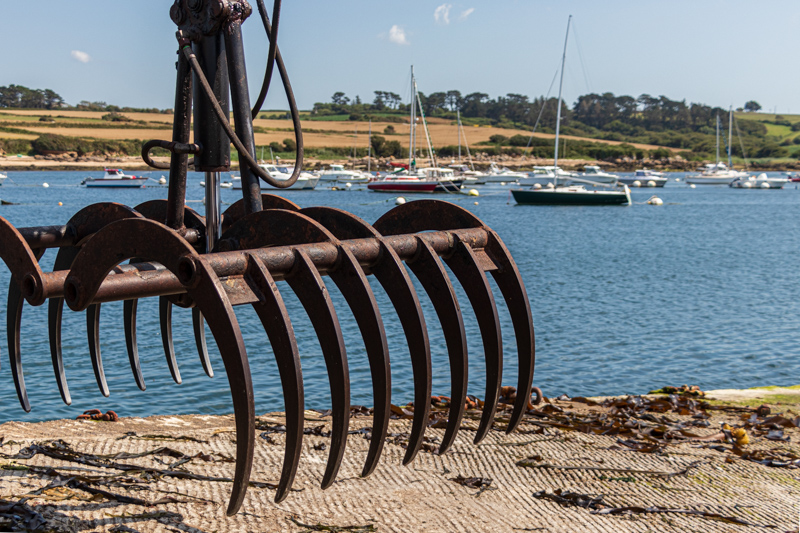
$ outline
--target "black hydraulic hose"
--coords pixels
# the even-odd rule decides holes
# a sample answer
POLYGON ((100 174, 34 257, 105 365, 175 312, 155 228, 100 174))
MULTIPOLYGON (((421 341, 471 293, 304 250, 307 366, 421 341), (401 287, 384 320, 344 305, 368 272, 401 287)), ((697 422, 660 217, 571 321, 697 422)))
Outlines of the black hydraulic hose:
MULTIPOLYGON (((304 155, 304 146, 301 125, 298 111, 293 91, 276 39, 277 34, 273 33, 273 29, 266 15, 266 11, 264 7, 263 0, 257 0, 265 31, 271 43, 271 49, 273 44, 275 45, 275 59, 284 88, 286 96, 288 101, 295 134, 296 150, 296 161, 294 171, 292 175, 293 178, 301 172, 304 155)), ((260 106, 255 106, 255 111, 260 110, 260 106)), ((267 68, 274 62, 270 61, 267 68)))
POLYGON ((275 180, 270 174, 260 167, 253 157, 246 149, 230 125, 229 119, 218 102, 198 61, 189 44, 184 44, 181 49, 197 78, 203 90, 208 98, 217 117, 225 132, 238 151, 240 159, 244 160, 254 173, 269 184, 277 188, 288 188, 298 180, 302 162, 301 153, 301 147, 298 143, 298 161, 292 176, 286 180, 275 180))
MULTIPOLYGON (((271 31, 271 37, 267 37, 270 43, 265 75, 259 95, 254 105, 252 112, 252 118, 256 119, 257 115, 261 109, 267 95, 272 78, 277 51, 277 43, 279 20, 280 18, 281 0, 275 0, 273 8, 273 19, 271 31)), ((258 7, 265 29, 269 27, 269 20, 263 0, 257 0, 258 7)), ((267 32, 269 36, 269 30, 267 32)))

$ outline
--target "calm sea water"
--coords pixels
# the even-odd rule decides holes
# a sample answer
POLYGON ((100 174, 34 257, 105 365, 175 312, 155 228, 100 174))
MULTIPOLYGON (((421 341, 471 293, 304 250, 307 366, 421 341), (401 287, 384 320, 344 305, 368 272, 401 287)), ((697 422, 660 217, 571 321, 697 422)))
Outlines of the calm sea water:
MULTIPOLYGON (((687 187, 679 173, 680 182, 670 181, 666 188, 633 190, 634 206, 575 207, 515 206, 505 186, 481 187, 481 198, 454 195, 438 197, 470 209, 501 235, 520 267, 530 297, 536 333, 537 364, 534 382, 548 395, 566 393, 586 395, 641 393, 665 385, 697 384, 704 389, 797 384, 800 367, 800 192, 793 183, 782 190, 741 190, 712 186, 687 187), (666 202, 660 207, 643 204, 654 193, 666 202)), ((84 313, 64 312, 63 345, 73 406, 62 404, 54 378, 48 348, 46 307, 25 307, 22 329, 22 354, 32 413, 26 414, 19 406, 3 345, 0 371, 0 420, 34 421, 75 416, 90 408, 113 409, 123 416, 187 413, 231 413, 227 380, 218 353, 211 349, 216 378, 205 377, 194 348, 189 311, 175 308, 173 320, 176 349, 184 384, 172 383, 161 345, 156 301, 140 301, 138 326, 140 354, 147 390, 141 393, 132 379, 124 344, 121 303, 103 305, 101 334, 103 359, 111 396, 104 399, 96 385, 88 353, 84 313)), ((84 205, 111 200, 133 206, 151 199, 166 198, 167 188, 156 185, 138 190, 86 189, 78 185, 84 177, 103 173, 72 172, 10 172, 0 197, 19 205, 0 206, 0 215, 18 227, 63 224, 84 205)), ((276 366, 265 334, 252 310, 236 308, 251 360, 258 411, 282 410, 283 402, 276 366)), ((328 383, 319 343, 300 304, 286 285, 281 283, 300 346, 308 408, 329 407, 328 383)), ((301 206, 328 205, 348 210, 371 222, 393 207, 395 198, 362 190, 340 191, 280 192, 301 206)), ((346 304, 331 282, 330 288, 344 332, 350 365, 353 403, 372 405, 370 378, 360 334, 346 304)), ((412 399, 413 383, 405 340, 396 315, 380 286, 373 282, 392 350, 393 403, 412 399)), ((441 329, 429 301, 419 288, 431 339, 434 374, 433 393, 449 393, 449 369, 441 329)), ((466 296, 460 291, 471 355, 469 392, 482 397, 484 386, 481 339, 466 296)), ((497 289, 505 350, 504 384, 516 384, 514 335, 508 314, 497 289)), ((201 174, 190 174, 189 206, 203 213, 201 174)), ((0 298, 5 301, 9 276, 4 266, 0 268, 0 298)), ((223 189, 223 201, 233 203, 238 192, 223 189)), ((42 258, 43 265, 49 269, 56 254, 51 250, 42 258)))

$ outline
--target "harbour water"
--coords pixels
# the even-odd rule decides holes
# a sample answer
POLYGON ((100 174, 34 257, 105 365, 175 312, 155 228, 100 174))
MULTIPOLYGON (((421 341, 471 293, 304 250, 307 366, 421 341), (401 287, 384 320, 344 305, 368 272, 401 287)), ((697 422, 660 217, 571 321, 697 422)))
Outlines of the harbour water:
MULTIPOLYGON (((537 362, 534 383, 548 394, 595 395, 641 393, 665 385, 698 384, 704 389, 796 384, 800 366, 800 267, 800 191, 791 183, 782 190, 741 190, 715 186, 687 187, 682 173, 676 173, 664 189, 633 189, 633 207, 515 206, 505 186, 480 187, 481 196, 437 195, 472 211, 503 238, 520 268, 530 298, 536 333, 537 362), (653 193, 664 200, 663 207, 644 204, 653 193)), ((174 309, 174 341, 184 384, 176 385, 171 379, 161 345, 156 300, 139 303, 138 342, 147 391, 141 392, 134 383, 124 345, 121 303, 103 305, 101 321, 103 360, 111 396, 104 399, 96 385, 88 353, 84 313, 65 311, 63 331, 64 356, 73 405, 63 405, 54 379, 48 341, 46 307, 25 307, 22 322, 22 358, 32 411, 26 414, 19 406, 4 345, 0 348, 0 421, 72 418, 88 409, 114 410, 122 416, 195 413, 220 414, 232 412, 227 380, 218 353, 210 346, 215 378, 204 375, 194 345, 189 311, 174 309)), ((131 206, 167 196, 167 188, 156 183, 143 189, 87 189, 78 185, 84 177, 103 172, 10 172, 0 191, 2 200, 16 204, 0 206, 0 215, 17 227, 63 224, 84 205, 112 200, 131 206)), ((236 309, 250 357, 259 413, 283 409, 279 378, 267 338, 255 314, 244 306, 236 309)), ((299 343, 305 381, 307 409, 329 407, 328 383, 319 343, 301 305, 283 282, 281 286, 299 343)), ((371 223, 394 206, 394 197, 361 190, 315 190, 278 193, 302 206, 325 205, 346 209, 371 223)), ((406 341, 393 308, 377 283, 373 284, 387 331, 392 359, 392 401, 397 404, 413 399, 413 383, 406 341)), ((333 284, 328 284, 343 328, 350 366, 353 404, 371 405, 371 382, 360 335, 348 308, 333 284)), ((434 394, 449 394, 449 368, 441 330, 429 301, 419 289, 432 344, 434 394)), ((456 285, 467 328, 470 356, 469 393, 483 397, 484 381, 480 335, 464 292, 456 285)), ((504 335, 505 363, 504 384, 516 385, 516 353, 511 322, 495 287, 504 335)), ((188 192, 189 206, 203 214, 201 175, 191 173, 188 192)), ((0 300, 5 300, 10 274, 0 265, 0 300)), ((240 191, 222 189, 223 203, 235 202, 240 191)), ((51 249, 42 260, 44 268, 51 268, 55 253, 51 249)), ((143 173, 157 180, 161 173, 143 173)))

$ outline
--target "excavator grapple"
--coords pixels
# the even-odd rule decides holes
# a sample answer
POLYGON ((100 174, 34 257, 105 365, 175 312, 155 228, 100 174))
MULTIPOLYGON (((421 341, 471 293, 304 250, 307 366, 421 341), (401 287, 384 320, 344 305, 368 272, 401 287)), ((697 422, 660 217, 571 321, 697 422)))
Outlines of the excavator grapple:
POLYGON ((199 358, 207 375, 214 376, 205 340, 205 323, 213 334, 228 376, 235 417, 237 451, 234 482, 227 514, 237 513, 246 493, 254 455, 255 409, 250 366, 234 307, 252 305, 262 324, 277 361, 286 410, 286 439, 284 460, 275 500, 282 501, 290 491, 302 450, 304 395, 299 350, 281 291, 292 290, 308 314, 321 345, 330 383, 332 403, 332 437, 322 488, 332 485, 345 452, 350 412, 350 382, 342 330, 325 284, 336 284, 357 322, 367 353, 374 395, 374 430, 362 475, 369 475, 377 465, 386 438, 391 410, 391 381, 389 349, 381 315, 367 276, 374 276, 393 304, 408 342, 414 381, 414 411, 410 439, 403 463, 412 461, 420 448, 429 419, 431 399, 431 351, 425 319, 410 271, 429 296, 442 327, 450 364, 451 408, 439 453, 447 451, 456 437, 465 410, 468 359, 464 320, 446 265, 466 292, 479 327, 486 363, 485 405, 474 442, 482 441, 493 424, 502 378, 503 347, 499 318, 488 276, 494 278, 509 311, 516 340, 518 372, 517 394, 506 430, 513 431, 527 409, 534 370, 534 334, 529 302, 519 271, 500 237, 470 212, 446 201, 421 200, 399 205, 371 224, 345 211, 329 207, 303 208, 277 195, 262 194, 260 180, 278 189, 293 185, 303 165, 303 144, 299 116, 277 41, 281 0, 275 0, 271 22, 262 1, 258 0, 258 10, 270 42, 268 63, 261 93, 251 110, 240 25, 252 12, 246 0, 175 0, 169 14, 178 27, 177 77, 172 140, 150 140, 143 146, 142 159, 153 168, 169 169, 168 198, 130 207, 114 203, 93 204, 79 211, 64 225, 16 228, 0 217, 0 256, 11 272, 7 311, 8 348, 14 382, 22 408, 30 411, 20 353, 20 328, 23 305, 48 305, 48 329, 54 373, 63 402, 71 403, 61 345, 61 322, 65 303, 74 312, 86 311, 90 359, 101 394, 109 395, 103 369, 99 338, 100 308, 104 302, 123 301, 125 337, 133 377, 141 390, 145 389, 137 347, 136 317, 138 299, 157 297, 163 345, 173 380, 181 381, 173 347, 171 327, 173 306, 191 309, 199 358), (267 92, 276 65, 291 109, 297 145, 297 159, 293 176, 281 182, 256 164, 253 122, 267 92), (243 197, 221 213, 219 198, 219 173, 230 170, 230 144, 238 149, 243 197), (189 165, 206 176, 206 214, 202 217, 184 205, 189 165), (53 272, 44 272, 38 262, 49 248, 56 252, 53 272), (171 152, 170 164, 155 161, 149 153, 158 146, 171 152))

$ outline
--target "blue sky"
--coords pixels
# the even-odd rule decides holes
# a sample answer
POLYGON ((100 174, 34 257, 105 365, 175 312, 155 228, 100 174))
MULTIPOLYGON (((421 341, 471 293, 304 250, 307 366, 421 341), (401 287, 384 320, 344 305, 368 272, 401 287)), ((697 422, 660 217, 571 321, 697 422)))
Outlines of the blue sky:
MULTIPOLYGON (((409 65, 414 64, 420 90, 425 93, 457 89, 464 94, 479 91, 494 97, 515 92, 535 97, 546 93, 559 63, 568 14, 572 14, 575 25, 568 51, 564 93, 568 103, 586 92, 608 92, 637 96, 643 93, 726 107, 755 99, 767 110, 800 113, 800 71, 797 60, 800 2, 796 0, 767 0, 762 2, 723 0, 620 1, 578 0, 455 0, 451 2, 416 0, 298 0, 284 2, 279 42, 301 108, 307 108, 339 91, 371 101, 375 90, 391 91, 408 98, 409 65)), ((174 97, 175 27, 167 15, 172 1, 46 0, 18 2, 0 2, 0 85, 14 84, 56 90, 70 105, 86 99, 134 107, 172 107, 174 97)), ((256 14, 243 24, 252 100, 259 90, 268 46, 256 14)), ((273 89, 264 108, 286 109, 285 97, 273 89)))

